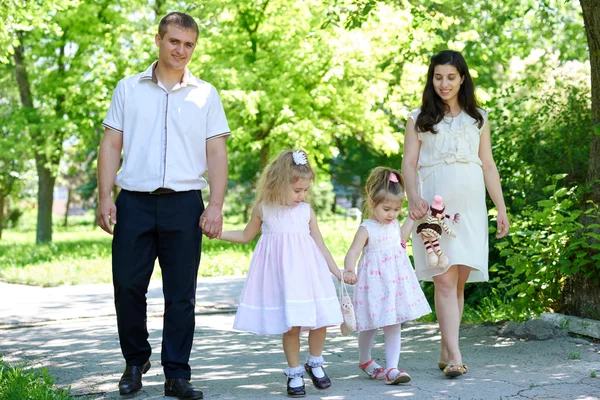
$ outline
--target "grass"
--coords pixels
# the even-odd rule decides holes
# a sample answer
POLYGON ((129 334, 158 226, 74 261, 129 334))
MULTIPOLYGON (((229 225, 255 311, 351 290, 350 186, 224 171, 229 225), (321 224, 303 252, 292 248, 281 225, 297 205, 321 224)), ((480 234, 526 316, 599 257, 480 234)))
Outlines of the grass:
POLYGON ((56 389, 54 386, 54 378, 49 375, 47 369, 37 370, 27 368, 24 366, 11 366, 0 360, 0 399, 15 400, 25 399, 48 400, 62 400, 75 399, 70 394, 70 390, 56 389))
MULTIPOLYGON (((0 280, 12 283, 41 286, 53 286, 111 282, 111 237, 93 224, 94 219, 92 213, 77 217, 70 217, 70 226, 66 229, 61 226, 54 226, 53 243, 35 246, 35 215, 26 214, 18 229, 5 230, 0 244, 0 280)), ((235 244, 217 240, 210 240, 205 237, 203 241, 202 259, 200 264, 199 275, 205 277, 243 275, 247 272, 257 239, 248 245, 235 244)), ((357 224, 346 221, 344 217, 334 215, 331 219, 319 222, 321 232, 329 249, 340 267, 353 237, 357 224)), ((225 229, 242 229, 244 225, 235 218, 226 218, 225 229)), ((160 269, 157 262, 151 279, 161 279, 160 269)), ((63 222, 57 218, 55 222, 63 222)))

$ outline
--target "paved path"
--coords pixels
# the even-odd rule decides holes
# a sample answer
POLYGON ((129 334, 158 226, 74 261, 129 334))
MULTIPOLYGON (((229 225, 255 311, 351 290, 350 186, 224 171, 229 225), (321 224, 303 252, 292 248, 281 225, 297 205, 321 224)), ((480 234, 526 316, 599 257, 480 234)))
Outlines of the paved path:
MULTIPOLYGON (((559 337, 550 340, 523 342, 497 336, 499 330, 493 326, 462 326, 461 337, 464 358, 470 367, 468 374, 458 379, 447 379, 437 368, 439 333, 435 324, 409 323, 403 326, 401 367, 407 369, 414 379, 407 385, 391 387, 379 382, 367 380, 358 369, 356 335, 342 337, 337 328, 330 330, 326 347, 327 370, 333 381, 333 387, 320 393, 307 385, 307 399, 483 399, 487 400, 566 399, 588 400, 600 398, 600 377, 592 378, 592 371, 600 371, 600 344, 577 338, 559 337)), ((33 367, 47 367, 60 387, 70 386, 74 395, 91 399, 119 399, 116 383, 122 373, 123 365, 118 343, 110 285, 90 285, 44 289, 0 284, 0 352, 8 362, 28 361, 33 367)), ((285 391, 284 358, 279 337, 261 336, 232 331, 233 309, 243 284, 242 278, 201 279, 198 286, 198 308, 197 325, 191 363, 194 383, 204 391, 206 399, 282 399, 285 391)), ((141 399, 163 399, 163 377, 160 365, 161 317, 162 305, 160 283, 153 283, 149 292, 149 318, 148 325, 153 352, 151 359, 153 366, 144 378, 144 389, 135 397, 141 399)), ((380 334, 373 354, 381 364, 383 356, 383 338, 380 334)), ((307 347, 303 337, 302 358, 306 357, 307 347)))

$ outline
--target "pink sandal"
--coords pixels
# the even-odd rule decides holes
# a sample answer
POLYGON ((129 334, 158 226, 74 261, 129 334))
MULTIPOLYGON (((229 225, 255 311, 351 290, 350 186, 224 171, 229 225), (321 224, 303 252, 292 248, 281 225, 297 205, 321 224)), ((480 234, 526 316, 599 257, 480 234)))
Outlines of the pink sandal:
POLYGON ((389 385, 397 385, 402 383, 406 383, 410 382, 411 378, 409 374, 404 370, 399 370, 396 368, 390 368, 385 375, 386 379, 386 384, 389 385), (393 379, 390 379, 389 375, 391 371, 393 371, 394 370, 398 371, 398 372, 393 379))
POLYGON ((376 368, 371 371, 367 371, 366 369, 369 365, 373 363, 375 361, 372 359, 367 362, 363 364, 359 364, 359 368, 369 377, 369 379, 377 380, 381 380, 385 379, 385 375, 384 373, 385 369, 382 367, 376 368))

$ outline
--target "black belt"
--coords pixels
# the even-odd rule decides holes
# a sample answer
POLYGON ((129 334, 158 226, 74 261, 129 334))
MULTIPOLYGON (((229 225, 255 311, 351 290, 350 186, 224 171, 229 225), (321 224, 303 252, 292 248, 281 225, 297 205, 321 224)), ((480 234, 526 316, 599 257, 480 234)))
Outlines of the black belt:
POLYGON ((176 191, 172 189, 168 188, 162 188, 162 187, 148 193, 154 195, 159 195, 176 193, 176 191))

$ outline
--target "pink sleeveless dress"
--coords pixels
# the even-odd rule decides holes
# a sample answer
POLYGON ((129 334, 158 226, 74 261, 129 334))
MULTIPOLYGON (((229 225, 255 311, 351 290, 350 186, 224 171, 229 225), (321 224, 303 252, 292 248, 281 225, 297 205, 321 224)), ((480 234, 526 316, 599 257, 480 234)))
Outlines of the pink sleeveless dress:
POLYGON ((364 248, 358 264, 358 280, 354 290, 353 300, 357 323, 357 330, 362 331, 375 329, 415 319, 432 312, 421 287, 406 252, 405 243, 401 240, 398 220, 388 224, 384 224, 372 219, 367 219, 360 225, 368 230, 368 243, 364 248))
POLYGON ((234 329, 259 334, 282 334, 297 326, 307 329, 313 329, 337 325, 343 322, 335 286, 325 259, 310 234, 309 226, 310 216, 310 207, 306 202, 294 207, 272 207, 263 205, 262 234, 255 249, 248 275, 240 300, 234 323, 234 329))

